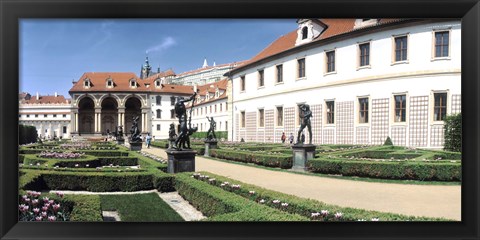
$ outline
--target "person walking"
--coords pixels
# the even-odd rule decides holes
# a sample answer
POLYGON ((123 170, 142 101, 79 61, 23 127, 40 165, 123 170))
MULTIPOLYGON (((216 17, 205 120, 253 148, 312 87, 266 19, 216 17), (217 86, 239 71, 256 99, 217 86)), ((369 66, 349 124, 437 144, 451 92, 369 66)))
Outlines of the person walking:
POLYGON ((148 132, 146 138, 145 136, 147 148, 150 148, 151 138, 150 134, 148 132))
POLYGON ((294 138, 293 133, 291 133, 289 137, 289 140, 290 144, 293 144, 294 138))
POLYGON ((282 144, 284 144, 286 139, 285 131, 284 133, 283 131, 281 138, 282 144))

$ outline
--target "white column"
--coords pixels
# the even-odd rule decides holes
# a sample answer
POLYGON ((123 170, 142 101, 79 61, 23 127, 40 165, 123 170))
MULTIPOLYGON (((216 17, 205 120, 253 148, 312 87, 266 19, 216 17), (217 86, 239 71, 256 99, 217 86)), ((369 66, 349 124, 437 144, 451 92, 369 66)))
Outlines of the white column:
POLYGON ((78 132, 79 131, 78 126, 78 113, 75 113, 75 122, 74 120, 75 128, 75 132, 78 132))

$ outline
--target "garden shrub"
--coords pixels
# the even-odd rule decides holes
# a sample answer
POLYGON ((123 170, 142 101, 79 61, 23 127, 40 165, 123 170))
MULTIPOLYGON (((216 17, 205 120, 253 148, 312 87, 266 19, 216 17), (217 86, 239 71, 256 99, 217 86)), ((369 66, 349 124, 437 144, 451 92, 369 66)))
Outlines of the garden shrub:
POLYGON ((265 166, 272 167, 277 167, 285 169, 291 168, 293 163, 292 162, 292 156, 284 154, 271 154, 254 152, 242 151, 237 151, 229 149, 211 149, 210 152, 210 156, 222 159, 237 161, 247 163, 252 163, 265 166))
POLYGON ((101 204, 99 195, 65 195, 64 200, 67 202, 71 202, 73 206, 72 205, 72 210, 70 214, 70 221, 77 221, 88 222, 103 221, 102 214, 101 204))
POLYGON ((444 123, 445 121, 444 130, 444 149, 448 151, 461 152, 462 148, 462 118, 461 113, 458 114, 450 115, 445 118, 444 123))
POLYGON ((35 126, 28 126, 20 124, 19 125, 19 136, 18 134, 19 139, 19 143, 20 145, 37 142, 38 134, 35 126))
POLYGON ((406 162, 374 161, 346 160, 318 159, 308 160, 307 165, 310 171, 313 172, 327 174, 340 174, 346 176, 351 176, 366 177, 388 179, 403 179, 429 181, 461 181, 461 164, 447 162, 431 163, 418 161, 406 162))
POLYGON ((384 143, 385 146, 389 146, 394 144, 393 143, 390 137, 388 136, 384 143))
MULTIPOLYGON (((222 139, 228 139, 228 132, 226 131, 215 131, 215 134, 218 140, 222 139)), ((191 138, 202 139, 207 138, 207 132, 196 132, 191 135, 191 138)))
POLYGON ((175 187, 180 195, 188 201, 205 215, 209 217, 206 221, 306 221, 309 219, 296 214, 283 213, 278 210, 261 205, 247 199, 225 191, 217 187, 212 186, 207 183, 199 181, 190 177, 191 173, 182 173, 176 175, 175 182, 175 187))

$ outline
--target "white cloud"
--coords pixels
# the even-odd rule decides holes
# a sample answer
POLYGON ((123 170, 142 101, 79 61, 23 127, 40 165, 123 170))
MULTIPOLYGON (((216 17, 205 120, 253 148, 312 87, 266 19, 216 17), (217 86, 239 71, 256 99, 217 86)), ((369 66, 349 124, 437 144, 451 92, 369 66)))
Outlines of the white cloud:
POLYGON ((167 37, 159 44, 149 48, 146 51, 146 53, 161 51, 169 48, 177 44, 174 38, 170 37, 167 37))

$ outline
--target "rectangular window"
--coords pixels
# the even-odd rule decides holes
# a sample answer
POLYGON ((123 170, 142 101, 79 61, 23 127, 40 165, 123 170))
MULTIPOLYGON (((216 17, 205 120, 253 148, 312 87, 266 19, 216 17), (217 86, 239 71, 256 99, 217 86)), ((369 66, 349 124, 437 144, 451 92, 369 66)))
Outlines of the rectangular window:
POLYGON ((29 118, 30 116, 31 115, 27 114, 26 117, 29 118))
POLYGON ((35 114, 35 118, 38 118, 38 114, 35 114))
POLYGON ((359 123, 368 123, 368 98, 359 98, 359 123))
POLYGON ((220 104, 220 111, 221 113, 222 109, 223 104, 220 104))
POLYGON ((265 118, 264 117, 264 109, 259 109, 259 127, 263 127, 265 126, 264 123, 265 118))
POLYGON ((175 117, 175 112, 173 108, 172 110, 170 110, 171 115, 171 119, 174 119, 175 117))
POLYGON ((259 70, 258 73, 258 85, 259 87, 263 87, 264 85, 264 70, 259 70))
POLYGON ((65 118, 66 118, 66 114, 63 114, 62 117, 65 118))
POLYGON ((158 109, 156 111, 156 118, 159 119, 161 118, 161 111, 162 110, 158 109))
POLYGON ((62 130, 63 134, 65 134, 67 133, 67 127, 65 126, 63 126, 63 132, 62 130))
POLYGON ((395 62, 402 61, 406 61, 407 59, 407 36, 404 36, 400 37, 396 37, 395 40, 395 62))
POLYGON ((241 91, 245 91, 245 76, 241 76, 243 77, 240 77, 240 87, 241 91))
POLYGON ((209 106, 209 111, 211 115, 212 112, 212 106, 209 106))
POLYGON ((282 83, 283 81, 283 65, 277 65, 276 68, 276 77, 277 83, 282 83))
POLYGON ((434 120, 437 121, 442 121, 444 120, 446 116, 447 104, 447 93, 434 93, 434 102, 435 100, 434 107, 434 120))
POLYGON ((449 55, 449 31, 445 31, 441 32, 435 32, 435 56, 436 58, 441 57, 448 57, 449 55))
POLYGON ((370 65, 369 60, 370 43, 359 44, 360 56, 360 67, 362 66, 366 66, 370 65))
POLYGON ((161 96, 156 96, 156 105, 161 105, 161 96))
POLYGON ((172 96, 171 99, 171 106, 174 106, 176 101, 174 100, 176 100, 174 96, 172 96))
POLYGON ((53 114, 53 117, 56 118, 58 116, 55 114, 53 114))
POLYGON ((394 121, 397 122, 405 122, 406 120, 406 95, 396 95, 394 96, 395 104, 395 114, 394 121))
POLYGON ((297 73, 298 78, 304 78, 305 76, 306 71, 305 58, 301 59, 299 59, 297 60, 298 70, 298 75, 297 73))
POLYGON ((45 119, 48 115, 46 114, 44 114, 45 119))
POLYGON ((244 128, 245 128, 245 113, 243 110, 241 113, 240 111, 241 117, 241 127, 244 128))
POLYGON ((277 107, 277 126, 283 126, 283 107, 277 107))
POLYGON ((336 71, 335 70, 335 51, 331 51, 326 53, 327 63, 327 73, 332 72, 336 71))
POLYGON ((335 114, 334 101, 327 101, 326 103, 327 119, 327 124, 334 124, 334 118, 335 114))
POLYGON ((158 124, 156 126, 157 131, 160 131, 161 130, 161 126, 162 125, 158 124))

